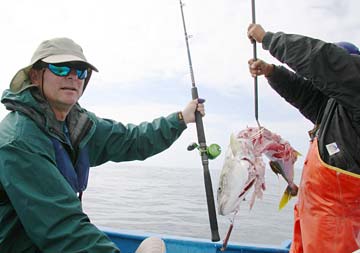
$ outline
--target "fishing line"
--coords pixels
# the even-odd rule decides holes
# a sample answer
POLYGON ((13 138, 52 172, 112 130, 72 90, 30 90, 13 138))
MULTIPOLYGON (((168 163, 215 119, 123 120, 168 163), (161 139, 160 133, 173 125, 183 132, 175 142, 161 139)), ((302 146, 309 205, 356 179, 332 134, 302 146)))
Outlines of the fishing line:
MULTIPOLYGON (((205 137, 204 128, 203 124, 202 117, 199 111, 195 111, 195 120, 196 126, 199 145, 198 150, 199 148, 202 163, 203 167, 203 171, 207 203, 209 219, 211 231, 211 241, 219 241, 220 239, 218 228, 215 206, 210 172, 208 166, 209 162, 209 158, 213 159, 220 154, 220 148, 217 144, 213 144, 207 147, 205 137)), ((192 91, 192 99, 199 99, 197 88, 195 84, 195 80, 194 75, 191 57, 189 43, 188 41, 189 37, 187 33, 183 9, 184 4, 179 0, 184 31, 186 46, 191 78, 192 86, 191 93, 192 91)))

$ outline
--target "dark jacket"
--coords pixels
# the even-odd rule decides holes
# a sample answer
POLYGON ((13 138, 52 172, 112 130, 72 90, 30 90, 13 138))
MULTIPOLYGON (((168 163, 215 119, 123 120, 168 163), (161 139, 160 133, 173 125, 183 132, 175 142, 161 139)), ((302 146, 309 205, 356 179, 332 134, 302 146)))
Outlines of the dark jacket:
POLYGON ((303 115, 314 123, 320 125, 318 132, 320 157, 328 164, 353 173, 360 174, 360 74, 360 57, 356 55, 350 55, 344 50, 331 43, 327 43, 320 40, 299 35, 267 32, 263 41, 263 48, 267 50, 280 61, 288 65, 295 73, 290 71, 284 67, 275 67, 273 74, 268 79, 270 84, 281 96, 298 109, 303 115), (337 153, 330 155, 326 146, 329 144, 333 146, 334 142, 338 148, 337 153))
POLYGON ((166 117, 159 118, 150 123, 146 122, 136 125, 129 124, 125 125, 111 120, 99 118, 77 105, 74 106, 67 118, 67 123, 71 145, 67 141, 61 123, 56 120, 48 104, 39 96, 37 88, 30 87, 18 93, 14 93, 9 90, 4 91, 2 102, 11 111, 0 124, 0 252, 47 252, 51 253, 60 252, 99 252, 108 253, 119 252, 116 246, 99 230, 89 221, 88 217, 82 210, 81 205, 74 186, 70 185, 58 168, 59 161, 56 156, 53 139, 64 147, 75 165, 77 161, 87 157, 89 167, 100 165, 108 161, 118 162, 122 161, 141 160, 165 150, 177 139, 186 127, 185 123, 179 119, 177 112, 166 117), (88 155, 83 157, 84 149, 88 155))

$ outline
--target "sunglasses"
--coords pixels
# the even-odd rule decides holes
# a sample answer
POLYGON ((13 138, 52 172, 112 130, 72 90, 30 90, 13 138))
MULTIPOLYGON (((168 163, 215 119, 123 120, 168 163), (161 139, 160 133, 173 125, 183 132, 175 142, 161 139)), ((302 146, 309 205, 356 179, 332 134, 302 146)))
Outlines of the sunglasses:
POLYGON ((75 69, 77 76, 80 80, 84 80, 88 75, 88 70, 86 69, 78 69, 73 67, 65 66, 60 66, 52 64, 48 63, 50 64, 47 64, 47 68, 54 74, 58 76, 63 76, 61 77, 68 76, 73 68, 74 69, 75 69))

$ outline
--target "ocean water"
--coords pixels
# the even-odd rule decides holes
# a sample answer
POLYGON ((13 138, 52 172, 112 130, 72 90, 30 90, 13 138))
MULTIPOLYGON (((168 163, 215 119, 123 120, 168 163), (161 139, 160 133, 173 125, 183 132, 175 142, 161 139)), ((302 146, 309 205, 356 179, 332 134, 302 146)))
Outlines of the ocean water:
MULTIPOLYGON (((137 230, 148 233, 165 234, 190 237, 210 239, 210 229, 203 176, 203 171, 201 165, 197 168, 171 168, 135 166, 110 163, 91 169, 88 188, 83 197, 83 208, 94 224, 118 229, 137 230)), ((279 244, 292 237, 293 209, 296 199, 291 199, 285 208, 279 211, 278 204, 281 196, 286 186, 284 180, 277 177, 267 167, 266 182, 267 188, 262 199, 257 199, 253 208, 249 209, 248 200, 241 203, 240 211, 236 218, 230 241, 242 243, 279 244)), ((224 239, 230 224, 229 217, 218 216, 219 233, 222 240, 224 239)), ((220 170, 214 170, 210 168, 215 198, 218 185, 220 170)), ((298 170, 295 177, 299 180, 298 170)))

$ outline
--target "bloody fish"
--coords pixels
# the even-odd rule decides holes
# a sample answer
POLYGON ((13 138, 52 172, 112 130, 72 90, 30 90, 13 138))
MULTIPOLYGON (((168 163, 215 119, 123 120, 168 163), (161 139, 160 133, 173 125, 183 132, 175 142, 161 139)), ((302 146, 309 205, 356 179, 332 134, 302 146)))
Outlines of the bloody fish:
POLYGON ((279 209, 283 208, 292 196, 296 196, 298 188, 294 181, 294 165, 299 154, 289 143, 276 134, 263 127, 247 127, 236 135, 232 134, 230 139, 230 144, 226 153, 224 164, 220 175, 219 186, 217 193, 218 210, 220 215, 227 215, 239 210, 240 203, 244 200, 246 195, 253 189, 253 192, 250 201, 250 208, 252 208, 256 198, 262 198, 265 188, 265 164, 263 160, 263 155, 267 157, 270 161, 270 167, 277 175, 281 175, 286 181, 288 185, 279 204, 279 209))

